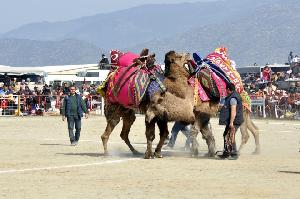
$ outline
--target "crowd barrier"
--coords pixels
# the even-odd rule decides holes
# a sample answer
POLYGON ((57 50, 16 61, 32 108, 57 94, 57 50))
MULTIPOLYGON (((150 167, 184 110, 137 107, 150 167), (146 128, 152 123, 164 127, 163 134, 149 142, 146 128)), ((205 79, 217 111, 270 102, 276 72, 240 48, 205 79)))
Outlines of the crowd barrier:
POLYGON ((288 99, 287 97, 283 97, 279 100, 273 100, 275 99, 270 100, 263 98, 265 97, 257 96, 250 96, 251 100, 251 104, 252 114, 255 117, 272 118, 276 118, 276 119, 280 118, 293 119, 300 119, 300 101, 296 102, 293 104, 288 104, 288 99))
MULTIPOLYGON (((8 95, 4 96, 0 96, 0 116, 15 116, 38 115, 59 115, 64 97, 64 95, 8 95)), ((279 118, 300 119, 300 103, 293 105, 295 106, 290 107, 287 102, 287 98, 283 98, 281 101, 275 100, 266 100, 262 97, 250 96, 252 103, 252 114, 254 117, 271 118, 279 118)), ((95 95, 90 95, 82 97, 86 103, 87 107, 92 114, 104 115, 104 101, 102 97, 95 95)))
MULTIPOLYGON (((0 96, 0 116, 16 116, 37 115, 59 115, 61 110, 62 103, 65 95, 7 95, 5 96, 0 96)), ((102 97, 95 95, 89 95, 83 97, 87 107, 91 113, 94 113, 100 115, 104 115, 104 101, 102 97)))

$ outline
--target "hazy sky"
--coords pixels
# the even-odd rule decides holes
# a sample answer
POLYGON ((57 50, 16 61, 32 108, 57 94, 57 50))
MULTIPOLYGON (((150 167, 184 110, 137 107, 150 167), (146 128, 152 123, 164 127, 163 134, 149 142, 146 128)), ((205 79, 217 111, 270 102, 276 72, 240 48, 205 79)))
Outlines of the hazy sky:
POLYGON ((82 16, 87 16, 105 12, 109 12, 123 9, 133 7, 139 5, 153 3, 174 3, 189 2, 210 1, 212 0, 0 0, 0 33, 2 33, 18 27, 25 24, 34 22, 49 21, 51 22, 56 21, 62 21, 81 17, 82 16))

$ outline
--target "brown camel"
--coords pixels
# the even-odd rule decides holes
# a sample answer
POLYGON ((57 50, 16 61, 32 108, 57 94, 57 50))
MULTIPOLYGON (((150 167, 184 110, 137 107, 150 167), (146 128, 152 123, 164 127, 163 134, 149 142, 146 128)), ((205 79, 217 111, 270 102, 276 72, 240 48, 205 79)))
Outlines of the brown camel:
MULTIPOLYGON (((188 80, 191 76, 189 68, 190 68, 190 58, 189 54, 179 54, 174 51, 169 51, 165 56, 165 74, 166 78, 164 82, 167 89, 170 93, 168 95, 164 94, 161 96, 157 96, 152 100, 150 105, 146 113, 146 124, 151 122, 153 118, 158 117, 165 117, 169 121, 179 121, 193 124, 192 130, 197 132, 197 134, 199 130, 202 134, 203 139, 205 139, 208 146, 208 153, 211 157, 215 155, 215 142, 214 137, 211 130, 209 121, 210 121, 211 114, 215 113, 218 109, 218 101, 203 102, 200 100, 194 101, 194 91, 193 86, 189 85, 188 80), (180 106, 175 107, 169 103, 170 98, 174 98, 173 94, 180 99, 181 97, 180 106), (194 115, 195 119, 191 123, 189 117, 184 117, 187 116, 194 115), (172 115, 175 111, 169 111, 176 109, 176 115, 172 115), (185 106, 184 110, 181 109, 182 106, 185 106)), ((195 136, 192 140, 192 146, 196 147, 198 144, 195 136)))
MULTIPOLYGON (((192 111, 195 117, 195 121, 192 126, 191 131, 192 148, 191 149, 192 155, 198 155, 198 143, 196 138, 199 131, 200 131, 208 146, 208 156, 215 156, 215 142, 210 123, 210 117, 216 113, 219 107, 219 99, 215 99, 215 101, 205 102, 201 102, 201 100, 195 100, 193 93, 193 88, 188 84, 188 80, 191 76, 189 68, 188 55, 178 54, 173 51, 171 51, 165 55, 165 66, 166 70, 165 74, 166 78, 164 82, 166 87, 171 94, 161 96, 157 96, 153 100, 153 102, 148 109, 146 115, 146 121, 150 122, 155 117, 167 117, 169 122, 170 120, 188 122, 187 118, 182 117, 179 119, 177 114, 182 113, 180 109, 176 113, 176 117, 168 114, 173 109, 179 109, 168 103, 169 99, 173 95, 183 99, 182 104, 184 103, 193 106, 193 108, 187 107, 183 113, 190 115, 192 111)), ((259 134, 258 129, 251 120, 249 111, 244 110, 244 116, 245 122, 241 125, 242 141, 238 151, 240 151, 246 143, 249 138, 248 129, 251 131, 254 136, 256 145, 255 153, 259 153, 260 149, 259 142, 259 134)))
MULTIPOLYGON (((156 99, 160 98, 164 98, 164 96, 168 96, 167 103, 171 106, 173 106, 173 109, 169 109, 166 115, 173 116, 168 118, 164 116, 160 117, 154 117, 150 122, 146 122, 146 127, 147 149, 145 154, 145 158, 161 157, 161 149, 163 145, 165 139, 168 135, 167 121, 179 120, 183 119, 189 123, 193 123, 195 118, 194 117, 192 104, 187 104, 184 102, 190 99, 185 100, 172 94, 168 91, 162 91, 154 94, 150 97, 148 97, 139 104, 139 108, 143 114, 146 112, 149 106, 150 100, 153 104, 156 99), (152 153, 152 143, 155 137, 155 122, 158 126, 160 131, 160 140, 155 150, 155 153, 152 153), (192 110, 188 113, 185 113, 187 109, 192 110)), ((119 123, 121 118, 123 119, 123 125, 122 130, 120 136, 125 142, 128 146, 134 155, 140 154, 131 144, 128 136, 130 129, 136 118, 135 115, 135 107, 125 107, 120 104, 115 102, 113 103, 104 95, 105 101, 104 113, 107 121, 107 125, 104 132, 101 137, 103 144, 104 150, 104 154, 108 155, 107 145, 109 137, 115 126, 119 123)), ((137 65, 145 62, 145 57, 147 58, 146 63, 154 65, 154 56, 147 56, 149 51, 142 51, 140 58, 135 61, 137 65)), ((102 88, 102 92, 107 93, 107 87, 102 88)), ((146 67, 150 68, 153 66, 148 66, 146 67)))

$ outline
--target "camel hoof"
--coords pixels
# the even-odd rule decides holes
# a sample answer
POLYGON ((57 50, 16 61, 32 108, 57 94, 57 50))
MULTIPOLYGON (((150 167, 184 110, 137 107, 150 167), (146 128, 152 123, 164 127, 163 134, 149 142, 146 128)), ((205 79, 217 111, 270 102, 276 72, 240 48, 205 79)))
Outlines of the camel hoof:
POLYGON ((208 152, 207 155, 209 157, 215 157, 215 152, 208 152))
POLYGON ((251 154, 254 155, 259 155, 260 154, 260 150, 258 149, 257 149, 251 154))
POLYGON ((163 158, 163 157, 160 152, 154 152, 154 156, 157 158, 163 158))
POLYGON ((154 157, 153 153, 146 152, 144 158, 145 159, 154 159, 154 157))
POLYGON ((199 154, 199 152, 197 148, 195 149, 191 148, 191 157, 197 157, 199 154))

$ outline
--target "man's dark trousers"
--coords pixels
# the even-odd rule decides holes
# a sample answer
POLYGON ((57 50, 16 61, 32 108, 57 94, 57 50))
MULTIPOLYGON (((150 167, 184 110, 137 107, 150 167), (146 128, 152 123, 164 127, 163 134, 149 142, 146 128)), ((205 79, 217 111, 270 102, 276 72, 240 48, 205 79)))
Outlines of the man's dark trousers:
POLYGON ((68 126, 69 136, 71 142, 78 141, 80 137, 81 125, 81 117, 76 117, 71 115, 67 117, 68 126), (76 129, 75 133, 75 137, 74 134, 74 126, 75 124, 75 129, 76 129))
MULTIPOLYGON (((229 125, 226 125, 226 126, 225 130, 223 134, 224 144, 224 152, 229 155, 236 155, 238 154, 236 144, 236 142, 232 143, 229 144, 232 144, 231 152, 230 149, 229 150, 227 140, 227 136, 229 136, 231 130, 232 131, 233 130, 235 135, 239 127, 238 125, 234 125, 234 129, 231 129, 230 130, 229 125)), ((234 140, 235 142, 235 139, 234 140)))

